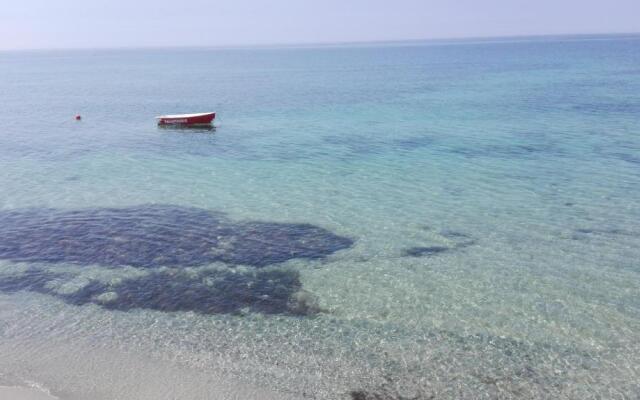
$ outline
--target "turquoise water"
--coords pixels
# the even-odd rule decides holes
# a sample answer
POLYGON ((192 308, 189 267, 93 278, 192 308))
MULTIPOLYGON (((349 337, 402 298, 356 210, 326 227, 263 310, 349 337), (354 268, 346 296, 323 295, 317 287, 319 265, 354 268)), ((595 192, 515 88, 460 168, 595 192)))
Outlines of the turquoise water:
POLYGON ((404 398, 636 398, 640 390, 640 39, 639 35, 492 41, 412 43, 304 48, 74 51, 0 53, 0 233, 0 384, 36 384, 65 399, 160 398, 281 398, 353 399, 404 398), (237 300, 227 287, 206 286, 210 275, 219 281, 238 275, 250 298, 231 308, 201 309, 203 298, 191 297, 190 286, 217 287, 214 299, 237 300), (215 131, 159 129, 152 118, 157 114, 217 110, 215 131), (216 241, 216 253, 207 259, 199 253, 187 262, 162 260, 190 243, 216 241), (40 226, 73 231, 53 244, 39 236, 40 226), (217 216, 222 230, 211 239, 200 213, 217 216), (251 294, 264 275, 285 288, 251 294), (284 300, 266 312, 258 296, 283 296, 284 300), (142 263, 136 261, 146 242, 160 244, 142 263), (103 254, 111 245, 119 255, 117 263, 103 254), (264 253, 265 265, 242 257, 264 253), (74 245, 75 259, 58 249, 74 245), (88 226, 100 226, 101 243, 88 226), (121 210, 117 219, 105 209, 121 210), (305 257, 299 246, 311 246, 305 257))

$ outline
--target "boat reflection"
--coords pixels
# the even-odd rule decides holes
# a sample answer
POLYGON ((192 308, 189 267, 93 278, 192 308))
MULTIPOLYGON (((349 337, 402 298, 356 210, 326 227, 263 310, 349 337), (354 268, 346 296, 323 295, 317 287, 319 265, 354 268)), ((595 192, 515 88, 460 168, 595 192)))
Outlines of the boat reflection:
POLYGON ((216 127, 211 124, 202 124, 198 125, 188 124, 167 124, 163 125, 158 125, 159 129, 170 131, 176 131, 200 133, 210 132, 212 133, 216 131, 216 127))

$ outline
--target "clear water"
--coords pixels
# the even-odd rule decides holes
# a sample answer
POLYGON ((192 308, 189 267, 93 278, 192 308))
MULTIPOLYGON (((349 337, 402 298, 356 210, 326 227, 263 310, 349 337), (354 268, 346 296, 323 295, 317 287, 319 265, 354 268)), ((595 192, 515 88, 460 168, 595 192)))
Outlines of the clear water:
POLYGON ((0 53, 0 211, 56 209, 66 211, 159 204, 220 212, 227 220, 311 225, 354 241, 353 246, 314 259, 294 257, 262 268, 216 262, 194 266, 168 265, 160 271, 224 271, 283 270, 298 274, 301 287, 320 312, 304 316, 242 309, 225 314, 143 308, 109 309, 95 300, 76 305, 64 299, 96 281, 107 285, 154 273, 142 267, 0 259, 0 280, 19 277, 29 270, 65 274, 45 281, 46 290, 5 290, 0 296, 0 385, 34 382, 64 399, 163 398, 356 398, 637 398, 640 390, 640 36, 609 36, 488 42, 421 43, 289 49, 209 49, 0 53), (156 128, 153 117, 161 113, 218 111, 215 131, 169 130, 156 128))

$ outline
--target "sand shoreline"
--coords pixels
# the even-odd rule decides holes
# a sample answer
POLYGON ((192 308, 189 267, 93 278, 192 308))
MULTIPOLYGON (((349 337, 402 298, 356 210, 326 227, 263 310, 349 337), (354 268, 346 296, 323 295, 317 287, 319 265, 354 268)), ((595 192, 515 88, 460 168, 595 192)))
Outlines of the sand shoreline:
POLYGON ((59 398, 51 395, 41 390, 34 388, 29 387, 13 386, 0 386, 0 400, 60 400, 59 398))

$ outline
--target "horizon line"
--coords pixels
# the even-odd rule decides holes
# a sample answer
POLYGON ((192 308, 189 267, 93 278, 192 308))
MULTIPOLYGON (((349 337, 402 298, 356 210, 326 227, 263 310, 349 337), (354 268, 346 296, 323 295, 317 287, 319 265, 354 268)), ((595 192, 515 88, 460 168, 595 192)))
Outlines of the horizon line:
POLYGON ((574 33, 546 34, 522 34, 498 36, 471 36, 424 38, 366 40, 327 42, 293 42, 215 45, 133 45, 129 46, 65 47, 56 47, 10 48, 4 49, 0 48, 0 52, 36 52, 59 51, 115 51, 152 50, 171 49, 169 50, 210 49, 230 50, 237 49, 286 49, 328 47, 355 47, 373 45, 399 45, 413 43, 429 43, 446 45, 451 44, 471 44, 475 42, 486 43, 506 43, 534 41, 538 39, 562 38, 575 41, 602 40, 608 37, 633 37, 640 36, 640 32, 574 33))

